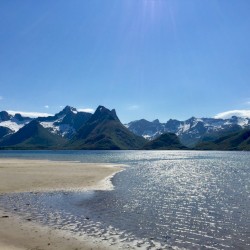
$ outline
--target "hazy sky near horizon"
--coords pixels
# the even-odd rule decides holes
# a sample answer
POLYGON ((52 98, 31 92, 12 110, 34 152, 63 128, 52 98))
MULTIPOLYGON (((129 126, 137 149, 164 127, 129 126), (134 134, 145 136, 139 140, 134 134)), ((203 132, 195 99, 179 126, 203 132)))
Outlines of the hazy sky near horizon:
POLYGON ((13 0, 1 0, 0 6, 0 110, 16 110, 28 112, 56 113, 66 104, 80 109, 89 108, 95 109, 99 104, 111 109, 115 108, 122 122, 127 122, 142 118, 150 120, 158 118, 165 123, 169 118, 184 119, 192 117, 212 117, 221 112, 233 110, 250 110, 250 0, 100 0, 76 0, 72 1, 58 0, 51 1, 13 0))

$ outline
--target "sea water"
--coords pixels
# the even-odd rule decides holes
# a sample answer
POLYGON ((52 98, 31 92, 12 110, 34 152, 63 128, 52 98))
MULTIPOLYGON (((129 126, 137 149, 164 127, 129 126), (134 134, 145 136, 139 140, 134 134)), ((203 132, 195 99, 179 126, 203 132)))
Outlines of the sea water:
POLYGON ((1 151, 0 157, 10 157, 30 159, 69 160, 84 162, 119 163, 126 165, 125 170, 119 173, 112 179, 114 190, 108 191, 29 193, 5 195, 0 196, 0 206, 5 209, 10 209, 21 215, 46 225, 70 231, 76 234, 82 233, 108 240, 112 245, 122 241, 129 248, 140 247, 151 249, 182 248, 187 249, 250 249, 250 152, 180 151, 1 151))

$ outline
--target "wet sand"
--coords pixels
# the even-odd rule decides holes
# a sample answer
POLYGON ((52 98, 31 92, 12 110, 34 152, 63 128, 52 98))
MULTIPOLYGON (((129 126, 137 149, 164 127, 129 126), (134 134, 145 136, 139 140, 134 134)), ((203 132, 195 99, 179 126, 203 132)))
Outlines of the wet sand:
MULTIPOLYGON (((121 166, 108 164, 90 164, 74 162, 64 162, 41 160, 0 159, 0 194, 19 192, 24 192, 61 191, 88 190, 92 189, 97 190, 111 189, 112 185, 110 181, 110 177, 121 170, 121 166)), ((0 250, 19 250, 23 249, 44 250, 60 249, 64 250, 113 249, 117 249, 117 246, 113 247, 107 242, 103 242, 86 236, 76 237, 61 230, 55 230, 36 224, 31 221, 25 221, 9 211, 0 210, 0 250)))
POLYGON ((6 212, 0 210, 0 249, 3 250, 92 250, 110 250, 117 249, 117 247, 111 246, 108 242, 104 242, 84 235, 80 237, 72 234, 67 233, 61 230, 55 230, 45 226, 41 226, 35 223, 26 221, 10 213, 6 212), (6 216, 10 216, 6 218, 6 216))

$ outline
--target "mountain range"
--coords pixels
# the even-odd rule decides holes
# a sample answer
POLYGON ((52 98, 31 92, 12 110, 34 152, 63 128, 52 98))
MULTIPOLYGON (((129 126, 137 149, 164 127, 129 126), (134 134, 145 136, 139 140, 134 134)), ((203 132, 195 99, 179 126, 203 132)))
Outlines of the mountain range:
POLYGON ((204 141, 212 141, 223 135, 232 133, 240 131, 244 129, 250 128, 250 118, 245 118, 233 116, 229 119, 202 118, 191 117, 189 120, 182 121, 171 119, 164 123, 160 123, 158 119, 151 122, 144 119, 133 121, 125 125, 129 130, 136 134, 144 137, 151 140, 158 137, 160 135, 166 133, 172 133, 176 134, 179 138, 182 144, 188 147, 193 147, 198 143, 204 141))
POLYGON ((214 149, 223 150, 250 150, 248 134, 250 127, 250 119, 234 116, 229 119, 201 118, 192 117, 184 121, 175 120, 171 119, 165 123, 162 123, 157 119, 151 122, 144 119, 133 121, 127 124, 122 124, 117 115, 115 110, 110 110, 100 105, 93 114, 85 112, 81 112, 71 106, 66 106, 63 110, 53 116, 33 118, 23 116, 19 114, 12 115, 5 111, 0 112, 0 147, 3 149, 162 149, 201 149, 210 150, 214 149))
POLYGON ((4 111, 0 112, 0 130, 1 134, 0 141, 0 147, 3 149, 108 149, 140 149, 145 145, 146 141, 143 137, 136 135, 126 128, 120 121, 116 114, 116 110, 110 110, 100 105, 96 110, 94 114, 83 112, 78 112, 74 107, 66 106, 63 110, 53 116, 33 118, 23 117, 19 114, 11 115, 4 111))

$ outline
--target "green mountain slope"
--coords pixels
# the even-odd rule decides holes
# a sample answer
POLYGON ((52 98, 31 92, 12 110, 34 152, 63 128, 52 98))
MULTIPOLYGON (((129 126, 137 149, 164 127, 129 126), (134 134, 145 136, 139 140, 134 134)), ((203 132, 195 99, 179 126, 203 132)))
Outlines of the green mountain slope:
POLYGON ((250 131, 248 128, 247 130, 243 130, 239 132, 234 133, 224 136, 221 137, 211 142, 206 142, 200 143, 194 148, 196 149, 209 150, 250 150, 250 131))
POLYGON ((109 110, 102 106, 99 106, 95 112, 82 128, 80 128, 77 133, 67 145, 68 148, 81 149, 139 149, 145 144, 146 140, 142 137, 136 135, 131 132, 121 123, 116 114, 115 110, 109 110))
POLYGON ((166 133, 159 136, 159 137, 147 143, 143 148, 143 149, 152 150, 172 150, 187 149, 185 146, 180 143, 179 139, 176 134, 172 133, 166 133))
POLYGON ((61 148, 66 142, 66 140, 59 136, 51 133, 47 129, 40 125, 38 121, 34 120, 33 120, 18 131, 7 138, 0 143, 0 147, 5 148, 11 148, 16 149, 14 148, 23 149, 38 149, 57 148, 61 148))

